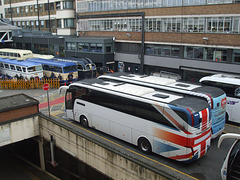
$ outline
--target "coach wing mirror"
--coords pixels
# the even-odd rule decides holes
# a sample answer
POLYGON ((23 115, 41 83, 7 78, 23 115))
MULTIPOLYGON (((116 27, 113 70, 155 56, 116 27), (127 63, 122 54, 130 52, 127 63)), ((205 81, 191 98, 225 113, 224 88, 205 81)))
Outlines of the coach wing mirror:
POLYGON ((239 87, 237 88, 236 88, 235 92, 235 96, 238 97, 240 97, 240 87, 239 87))
POLYGON ((61 94, 65 94, 68 89, 69 91, 69 86, 61 86, 58 91, 59 96, 61 94))

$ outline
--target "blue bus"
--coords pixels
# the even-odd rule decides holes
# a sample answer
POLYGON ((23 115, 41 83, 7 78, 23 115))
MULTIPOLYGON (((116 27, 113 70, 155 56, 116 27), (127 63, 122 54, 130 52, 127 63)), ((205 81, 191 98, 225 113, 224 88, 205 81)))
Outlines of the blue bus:
POLYGON ((80 58, 76 57, 65 57, 61 58, 53 58, 60 61, 72 62, 77 64, 78 76, 79 80, 87 78, 92 78, 96 77, 97 73, 96 72, 97 69, 95 64, 93 63, 91 59, 85 57, 80 58))
POLYGON ((33 62, 20 60, 14 59, 0 58, 0 73, 4 75, 7 75, 11 77, 16 77, 16 74, 19 78, 20 76, 23 77, 25 79, 30 79, 30 77, 37 77, 42 78, 43 76, 43 71, 41 63, 37 62, 33 62))
POLYGON ((27 59, 26 60, 26 61, 31 62, 41 63, 42 64, 43 72, 47 78, 61 78, 59 79, 63 82, 61 83, 69 83, 72 81, 76 81, 78 78, 78 73, 76 64, 71 62, 67 62, 59 61, 53 58, 53 59, 32 58, 31 58, 27 59))

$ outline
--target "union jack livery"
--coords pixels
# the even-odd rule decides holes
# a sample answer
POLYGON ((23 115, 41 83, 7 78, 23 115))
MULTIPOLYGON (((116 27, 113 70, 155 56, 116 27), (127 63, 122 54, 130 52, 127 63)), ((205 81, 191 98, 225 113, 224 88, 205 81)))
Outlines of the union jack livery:
POLYGON ((98 79, 102 79, 107 81, 124 82, 132 84, 140 85, 146 87, 155 88, 153 89, 158 90, 170 92, 177 93, 181 95, 187 95, 201 98, 208 102, 211 108, 212 116, 211 114, 212 120, 212 137, 210 138, 215 138, 224 131, 225 123, 225 119, 226 107, 225 109, 226 101, 226 94, 222 89, 214 87, 208 86, 203 86, 190 83, 183 82, 179 82, 174 79, 170 79, 165 77, 149 76, 145 75, 131 74, 124 72, 120 72, 116 73, 112 73, 104 75, 99 76, 98 79))
POLYGON ((59 91, 66 91, 65 101, 66 117, 70 118, 81 123, 84 127, 91 127, 138 146, 143 152, 148 153, 153 152, 165 157, 179 161, 188 162, 198 159, 204 155, 208 150, 210 146, 211 134, 211 109, 208 103, 201 98, 171 93, 167 93, 163 91, 157 91, 151 88, 125 83, 110 82, 99 79, 90 79, 73 83, 68 86, 62 86, 59 91))

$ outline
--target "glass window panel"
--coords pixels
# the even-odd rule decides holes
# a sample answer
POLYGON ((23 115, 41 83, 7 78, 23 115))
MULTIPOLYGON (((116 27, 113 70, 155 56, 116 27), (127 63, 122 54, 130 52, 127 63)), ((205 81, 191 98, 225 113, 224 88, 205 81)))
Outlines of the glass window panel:
POLYGON ((175 57, 179 57, 180 55, 180 47, 176 46, 172 46, 171 49, 171 56, 175 57))
POLYGON ((197 59, 203 59, 203 47, 194 47, 193 51, 193 55, 194 57, 192 58, 197 59))
POLYGON ((156 31, 159 32, 161 31, 161 19, 157 19, 156 22, 156 31))
POLYGON ((240 50, 233 50, 233 62, 236 63, 240 63, 240 50))
POLYGON ((225 17, 223 27, 223 32, 227 33, 231 32, 231 27, 232 25, 231 24, 232 20, 231 22, 231 17, 225 17))
POLYGON ((171 46, 163 46, 162 51, 162 55, 165 56, 170 56, 171 54, 171 46))
POLYGON ((193 47, 187 46, 184 48, 184 58, 191 58, 189 59, 193 58, 193 47))
POLYGON ((240 17, 233 17, 233 33, 240 33, 240 17))
POLYGON ((152 45, 146 45, 145 53, 148 55, 153 55, 154 53, 154 46, 152 45))
POLYGON ((154 48, 154 54, 157 55, 161 55, 162 54, 161 51, 162 53, 162 49, 161 45, 155 45, 154 48))
POLYGON ((227 50, 223 49, 222 50, 220 49, 215 49, 214 54, 214 60, 218 62, 226 61, 227 59, 227 50))

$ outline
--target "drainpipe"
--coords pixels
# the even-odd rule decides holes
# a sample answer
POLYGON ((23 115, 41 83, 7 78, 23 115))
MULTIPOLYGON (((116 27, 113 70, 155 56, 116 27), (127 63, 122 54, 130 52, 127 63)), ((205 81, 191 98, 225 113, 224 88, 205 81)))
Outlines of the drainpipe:
POLYGON ((141 37, 141 45, 140 60, 140 74, 143 75, 144 67, 144 56, 145 46, 144 48, 145 40, 145 14, 143 11, 141 14, 142 22, 141 37))
POLYGON ((56 168, 57 164, 55 160, 55 154, 54 150, 55 140, 53 139, 53 135, 50 135, 50 144, 51 158, 51 163, 54 168, 55 166, 56 168))

